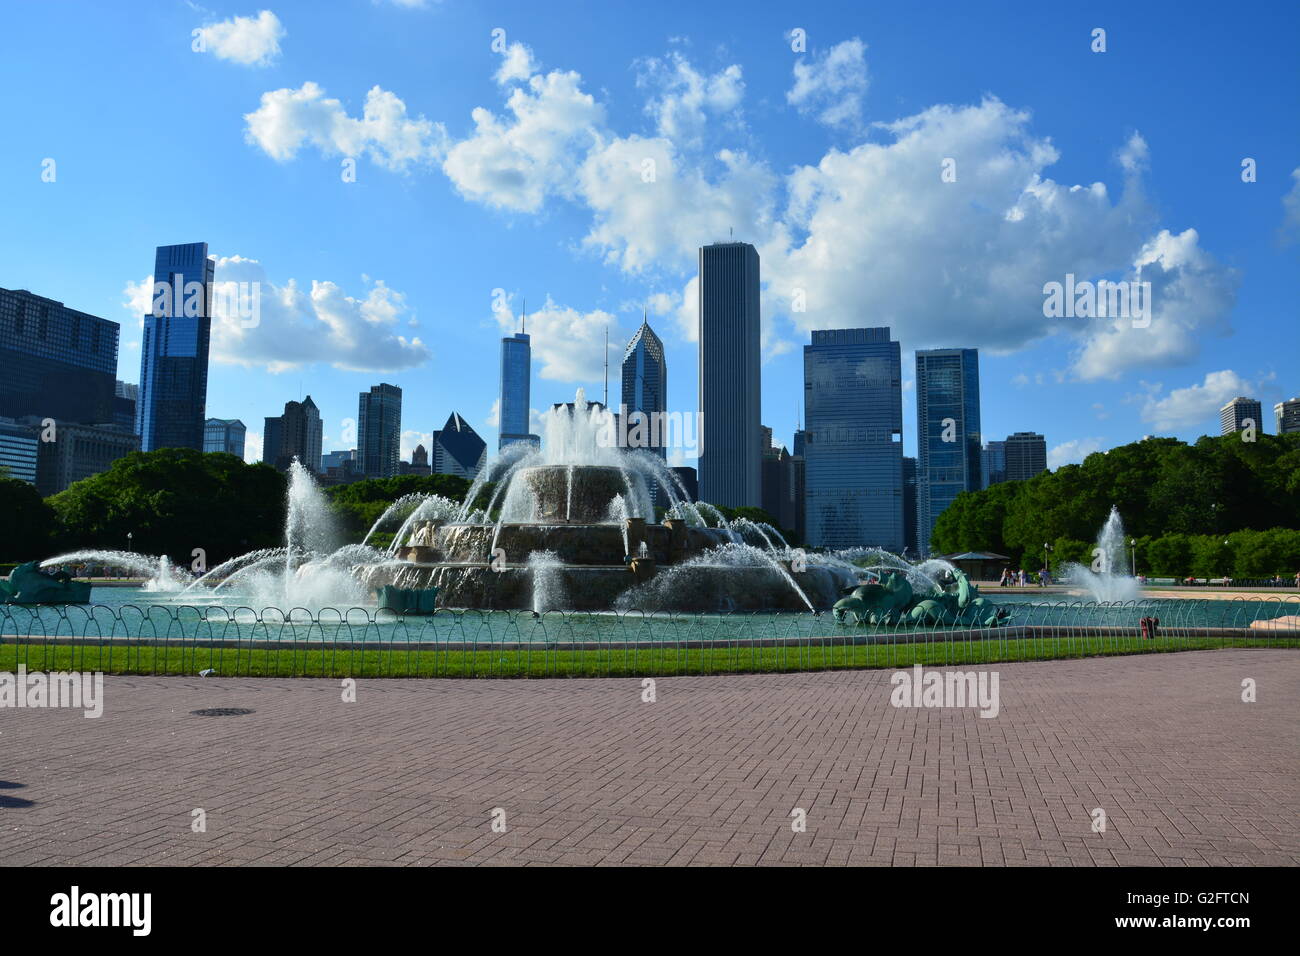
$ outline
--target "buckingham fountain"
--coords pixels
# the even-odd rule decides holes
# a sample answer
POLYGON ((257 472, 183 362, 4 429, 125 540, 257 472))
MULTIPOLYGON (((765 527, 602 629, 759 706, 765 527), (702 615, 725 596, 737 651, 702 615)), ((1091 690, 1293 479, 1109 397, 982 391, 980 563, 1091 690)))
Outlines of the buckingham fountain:
POLYGON ((742 518, 728 521, 716 507, 692 500, 665 460, 647 451, 619 446, 611 412, 579 391, 573 403, 557 405, 545 416, 541 445, 513 444, 483 467, 461 503, 436 495, 408 495, 391 504, 359 544, 342 544, 328 500, 308 470, 295 462, 291 468, 284 545, 237 556, 193 579, 162 557, 99 551, 74 552, 42 562, 48 567, 80 563, 119 565, 148 578, 146 589, 168 599, 211 604, 317 609, 370 606, 384 587, 437 594, 436 606, 447 609, 696 612, 834 610, 841 624, 1000 622, 957 568, 939 559, 913 564, 877 547, 818 553, 790 547, 776 527, 742 518), (474 507, 491 487, 485 507, 474 507))

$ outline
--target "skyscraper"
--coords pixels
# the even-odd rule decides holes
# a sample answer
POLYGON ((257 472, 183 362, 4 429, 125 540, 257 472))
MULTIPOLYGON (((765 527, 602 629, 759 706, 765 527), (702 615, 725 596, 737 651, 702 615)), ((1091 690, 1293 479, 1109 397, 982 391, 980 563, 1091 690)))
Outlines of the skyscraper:
POLYGON ((918 350, 916 354, 916 379, 918 440, 917 517, 918 548, 924 557, 930 554, 930 539, 936 519, 960 492, 979 490, 982 484, 978 351, 971 348, 918 350))
POLYGON ((903 527, 904 547, 913 559, 918 555, 917 536, 917 458, 905 456, 902 460, 903 500, 903 527))
POLYGON ((210 309, 215 260, 209 259, 206 242, 157 247, 154 274, 153 310, 145 316, 136 431, 140 436, 144 452, 166 447, 202 449, 203 445, 211 320, 210 309))
POLYGON ((0 289, 0 416, 16 419, 31 416, 84 424, 105 424, 113 422, 119 331, 118 323, 71 309, 61 303, 23 290, 0 289))
POLYGON ((1246 426, 1247 421, 1252 422, 1256 433, 1263 432, 1262 405, 1259 400, 1242 397, 1236 397, 1220 408, 1220 415, 1221 435, 1227 435, 1243 430, 1246 426))
POLYGON ((760 261, 756 249, 748 243, 726 242, 702 246, 699 251, 698 311, 700 319, 699 342, 699 401, 702 420, 699 465, 700 499, 714 504, 735 507, 761 505, 760 373, 760 261))
POLYGON ((372 387, 359 395, 357 469, 367 478, 391 477, 400 474, 400 444, 402 391, 400 387, 384 383, 372 387))
POLYGON ((486 459, 486 443, 458 413, 452 412, 442 429, 434 431, 432 437, 433 460, 431 465, 433 473, 458 475, 471 480, 477 476, 486 459))
POLYGON ((245 447, 246 427, 240 419, 228 420, 210 418, 205 421, 203 452, 222 452, 234 455, 243 460, 245 447))
POLYGON ((986 488, 1007 480, 1006 441, 989 441, 984 446, 982 453, 982 480, 981 487, 986 488))
POLYGON ((1017 432, 1007 437, 1004 443, 1005 467, 1005 481, 1022 481, 1027 480, 1047 470, 1046 451, 1046 441, 1043 435, 1031 432, 1017 432))
POLYGON ((287 471, 295 458, 306 468, 314 473, 320 473, 323 436, 323 424, 317 407, 309 395, 301 402, 293 401, 286 402, 282 416, 266 417, 263 436, 263 461, 282 471, 287 471))
POLYGON ((499 412, 499 450, 511 444, 522 441, 534 441, 536 437, 529 434, 531 357, 530 336, 520 328, 520 332, 503 338, 501 342, 501 366, 499 412))
POLYGON ((805 431, 804 440, 807 545, 840 549, 858 546, 876 546, 900 553, 904 545, 902 451, 901 344, 891 340, 888 327, 812 331, 811 344, 804 347, 805 431))
POLYGON ((624 407, 619 413, 627 415, 627 427, 629 435, 635 437, 639 432, 645 435, 645 443, 636 445, 666 458, 662 425, 663 415, 667 410, 667 372, 663 343, 648 325, 643 315, 643 322, 628 344, 621 366, 621 402, 624 407))
POLYGON ((1300 432, 1300 396, 1275 404, 1274 408, 1276 431, 1278 435, 1300 432))

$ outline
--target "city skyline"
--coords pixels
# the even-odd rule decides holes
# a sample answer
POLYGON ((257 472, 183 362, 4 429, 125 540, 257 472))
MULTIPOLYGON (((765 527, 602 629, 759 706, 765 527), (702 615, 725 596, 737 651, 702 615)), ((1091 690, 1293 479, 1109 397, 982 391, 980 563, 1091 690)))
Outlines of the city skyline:
MULTIPOLYGON (((239 12, 204 13, 179 5, 133 26, 90 3, 66 8, 86 28, 64 37, 38 4, 13 11, 14 35, 29 36, 3 67, 30 76, 55 59, 68 64, 36 104, 12 104, 29 147, 0 158, 7 207, 27 231, 0 259, 0 287, 23 288, 123 325, 117 379, 137 379, 145 249, 198 235, 208 241, 220 282, 260 282, 266 300, 258 327, 218 318, 206 413, 253 423, 309 389, 321 404, 326 448, 340 448, 353 393, 381 379, 404 386, 412 416, 401 441, 403 458, 454 407, 495 446, 497 383, 464 356, 491 354, 494 338, 515 327, 526 294, 535 338, 532 410, 599 390, 606 324, 613 344, 625 341, 646 309, 682 386, 695 376, 689 305, 695 248, 730 236, 756 244, 765 263, 762 420, 787 437, 798 415, 799 347, 811 329, 889 325, 904 348, 904 453, 914 454, 913 349, 956 345, 981 348, 986 432, 1049 434, 1052 466, 1150 434, 1213 434, 1218 406, 1239 393, 1271 407, 1296 393, 1278 356, 1296 351, 1298 333, 1289 316, 1297 131, 1271 118, 1296 112, 1298 93, 1275 85, 1261 98, 1248 77, 1283 60, 1294 11, 1264 11, 1247 22, 1207 10, 1204 30, 1149 11, 1099 5, 1097 20, 1112 19, 1110 51, 1089 52, 1091 25, 1060 11, 1009 13, 951 10, 919 46, 903 12, 808 14, 806 52, 791 50, 789 16, 761 10, 741 19, 670 3, 671 36, 658 15, 600 13, 574 32, 529 9, 511 11, 505 53, 494 50, 487 15, 439 4, 412 11, 381 3, 339 12, 329 26, 356 38, 346 67, 318 54, 323 25, 303 3, 273 5, 282 36, 264 58, 191 50, 191 31, 239 12), (1181 319, 1166 323, 1158 307, 1149 337, 1115 336, 1099 323, 1043 316, 1044 282, 1127 277, 1140 259, 1156 279, 1155 301, 1179 306, 1181 319), (198 98, 205 104, 203 142, 178 141, 167 164, 138 161, 150 122, 129 104, 147 99, 169 113, 198 98), (1153 75, 1178 75, 1188 57, 1223 63, 1215 78, 1192 75, 1172 108, 1132 95, 1153 75), (134 196, 203 196, 187 208, 184 235, 161 235, 134 196), (163 87, 107 67, 144 50, 176 82, 163 87), (65 130, 53 119, 93 85, 101 101, 82 129, 65 130), (1219 116, 1234 151, 1189 151, 1207 115, 1219 116), (408 138, 362 122, 371 90, 408 138), (822 83, 833 52, 847 73, 838 93, 822 83), (818 267, 816 249, 836 249, 842 276, 818 267), (965 250, 984 247, 1005 267, 984 269, 965 250), (554 145, 549 155, 520 152, 519 140, 554 145), (351 154, 325 131, 355 130, 351 154), (537 125, 524 137, 511 95, 537 125), (941 158, 957 160, 955 182, 941 181, 941 158), (1007 157, 1005 178, 988 178, 996 156, 1007 157), (643 181, 642 160, 656 159, 654 182, 643 181), (908 162, 917 153, 935 157, 933 170, 908 162), (898 229, 900 209, 916 217, 916 228, 898 229), (1258 167, 1255 181, 1242 181, 1244 158, 1258 167), (479 129, 471 115, 479 107, 493 120, 479 129)), ((668 398, 684 415, 697 411, 692 388, 668 398)), ((247 434, 246 458, 261 458, 256 423, 247 434)))

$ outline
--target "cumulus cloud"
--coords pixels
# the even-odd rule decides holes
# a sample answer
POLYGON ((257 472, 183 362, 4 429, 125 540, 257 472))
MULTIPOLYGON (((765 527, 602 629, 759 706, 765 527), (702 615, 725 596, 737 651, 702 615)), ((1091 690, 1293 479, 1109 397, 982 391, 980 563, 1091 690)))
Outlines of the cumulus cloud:
POLYGON ((249 431, 245 432, 245 442, 244 459, 246 463, 254 463, 262 461, 264 444, 263 434, 249 431))
MULTIPOLYGON (((528 312, 527 325, 531 340, 533 361, 541 366, 539 373, 540 378, 566 382, 597 382, 603 380, 605 355, 605 329, 609 329, 609 354, 611 366, 615 368, 622 355, 617 351, 627 338, 614 315, 602 310, 583 312, 573 308, 558 305, 548 296, 542 309, 528 312)), ((493 316, 504 336, 518 331, 520 319, 509 307, 493 311, 493 316)), ((494 405, 493 414, 499 422, 499 408, 494 405)))
POLYGON ((496 82, 503 85, 511 82, 527 80, 537 69, 531 49, 524 44, 516 42, 507 46, 502 56, 502 63, 495 75, 496 82))
POLYGON ((681 147, 695 146, 700 142, 707 125, 725 117, 738 122, 735 112, 743 99, 744 85, 741 67, 734 64, 710 76, 697 70, 681 53, 673 52, 663 58, 651 58, 641 61, 642 70, 638 78, 638 86, 655 91, 645 106, 646 113, 654 118, 658 133, 681 147))
POLYGON ((1150 322, 1136 322, 1131 318, 1085 319, 1089 326, 1073 368, 1082 379, 1118 378, 1121 373, 1137 367, 1154 367, 1186 364, 1200 353, 1200 334, 1206 331, 1228 332, 1227 317, 1234 303, 1238 278, 1234 270, 1223 268, 1200 247, 1197 231, 1189 228, 1176 236, 1164 229, 1142 246, 1126 278, 1130 283, 1150 282, 1150 322))
POLYGON ((435 161, 443 155, 446 139, 445 128, 420 116, 413 118, 408 115, 405 103, 395 95, 376 86, 368 92, 361 118, 350 117, 339 99, 329 98, 318 84, 308 81, 296 90, 286 88, 263 93, 259 108, 245 116, 247 140, 278 161, 292 160, 305 143, 315 146, 323 155, 368 156, 379 165, 391 169, 403 169, 413 162, 435 161))
MULTIPOLYGON (((410 312, 404 295, 378 280, 365 280, 367 288, 363 297, 352 297, 332 281, 312 280, 306 292, 292 278, 280 285, 269 280, 260 262, 236 255, 217 259, 213 293, 213 315, 210 355, 214 362, 264 368, 273 373, 319 363, 350 370, 393 371, 419 366, 431 356, 419 337, 408 338, 395 330, 410 312), (257 309, 251 308, 256 295, 257 309)), ((139 282, 128 282, 123 291, 125 308, 140 316, 152 311, 152 276, 139 282)))
POLYGON ((814 115, 819 122, 829 126, 855 130, 861 126, 863 101, 868 85, 868 77, 865 56, 866 44, 856 37, 838 44, 819 56, 797 60, 793 66, 794 84, 785 98, 802 113, 814 115))
POLYGON ((1256 386, 1230 369, 1207 373, 1202 382, 1170 391, 1167 395, 1159 395, 1163 390, 1160 385, 1149 386, 1141 410, 1141 418, 1161 431, 1171 431, 1193 427, 1217 418, 1219 409, 1233 398, 1252 394, 1256 386))
POLYGON ((499 116, 482 107, 473 110, 474 134, 450 147, 442 168, 462 195, 488 205, 518 212, 537 212, 550 194, 571 195, 574 187, 574 171, 588 148, 596 141, 605 111, 592 96, 582 91, 578 73, 555 71, 531 76, 524 85, 513 86, 506 105, 509 116, 499 116))
MULTIPOLYGON (((832 148, 814 162, 778 175, 764 160, 737 149, 694 149, 700 131, 743 95, 739 67, 710 74, 690 64, 679 51, 641 64, 654 135, 611 129, 603 106, 573 71, 540 71, 527 47, 513 43, 497 68, 505 110, 474 109, 472 132, 458 140, 420 118, 414 147, 382 149, 393 165, 443 149, 442 169, 465 199, 520 214, 541 212, 549 200, 564 200, 590 217, 578 246, 628 275, 661 277, 677 288, 661 311, 687 342, 697 337, 695 268, 698 246, 730 237, 755 243, 762 260, 764 355, 779 354, 812 329, 888 324, 911 349, 951 345, 957 327, 963 344, 1007 354, 1054 335, 1072 344, 1072 375, 1087 381, 1118 376, 1138 364, 1176 365, 1193 359, 1206 332, 1226 332, 1238 278, 1203 248, 1195 228, 1165 229, 1143 188, 1151 151, 1139 132, 1130 132, 1114 149, 1119 185, 1059 183, 1049 175, 1060 154, 1050 137, 1033 129, 1030 113, 989 96, 971 105, 938 105, 875 127, 881 136, 848 149, 832 148), (1044 283, 1064 281, 1068 273, 1080 280, 1150 281, 1155 305, 1149 327, 1133 328, 1130 320, 1044 318, 1044 283), (954 182, 941 176, 947 158, 956 165, 954 182)), ((308 142, 327 152, 353 151, 356 141, 391 141, 362 130, 312 83, 263 95, 263 107, 250 116, 249 138, 282 160, 308 142)), ((866 91, 864 44, 854 39, 800 65, 791 102, 836 123, 854 112, 834 109, 866 91)), ((376 89, 371 96, 391 97, 390 112, 405 117, 402 100, 376 89)))
POLYGON ((235 16, 228 20, 199 27, 199 35, 206 50, 218 58, 248 66, 267 66, 280 54, 279 40, 285 36, 285 31, 281 23, 274 13, 268 10, 262 10, 254 17, 235 16))
POLYGON ((1067 464, 1080 463, 1089 455, 1095 452, 1100 451, 1103 439, 1094 437, 1070 440, 1055 446, 1048 451, 1047 458, 1047 465, 1049 469, 1055 469, 1067 464))

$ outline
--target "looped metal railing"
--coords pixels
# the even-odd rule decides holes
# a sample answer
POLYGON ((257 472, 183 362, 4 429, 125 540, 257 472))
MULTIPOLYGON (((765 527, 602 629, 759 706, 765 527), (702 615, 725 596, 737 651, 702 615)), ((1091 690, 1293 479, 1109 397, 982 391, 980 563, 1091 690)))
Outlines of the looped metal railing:
POLYGON ((1013 614, 1001 627, 838 624, 830 613, 654 613, 641 608, 617 612, 440 610, 426 617, 368 608, 239 607, 168 604, 24 607, 0 605, 0 670, 98 670, 147 674, 396 677, 642 676, 978 663, 1237 646, 1300 647, 1300 595, 1266 595, 1257 600, 1134 600, 1113 604, 1071 601, 1008 604, 1013 614), (1158 626, 1143 633, 1142 619, 1158 619, 1158 626))

